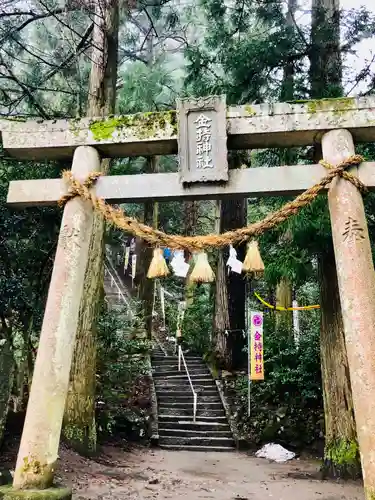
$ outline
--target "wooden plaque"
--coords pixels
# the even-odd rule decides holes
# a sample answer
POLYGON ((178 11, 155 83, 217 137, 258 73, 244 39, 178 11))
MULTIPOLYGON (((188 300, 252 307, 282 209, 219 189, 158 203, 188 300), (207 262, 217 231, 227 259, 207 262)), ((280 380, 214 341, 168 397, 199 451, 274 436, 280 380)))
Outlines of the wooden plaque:
POLYGON ((227 143, 226 122, 226 96, 210 96, 202 98, 194 99, 190 98, 176 101, 179 119, 178 146, 179 155, 180 177, 182 183, 217 182, 228 181, 227 143))

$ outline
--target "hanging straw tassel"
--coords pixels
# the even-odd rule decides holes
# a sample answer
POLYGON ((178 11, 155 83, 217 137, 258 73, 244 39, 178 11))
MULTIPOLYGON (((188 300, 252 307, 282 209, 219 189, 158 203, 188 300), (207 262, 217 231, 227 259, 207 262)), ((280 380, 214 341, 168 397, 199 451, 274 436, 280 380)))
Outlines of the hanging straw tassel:
POLYGON ((208 283, 214 281, 215 275, 209 263, 207 254, 204 251, 198 254, 196 262, 190 276, 190 282, 201 283, 208 283))
POLYGON ((159 248, 155 248, 153 252, 153 257, 150 264, 147 275, 148 278, 164 277, 169 274, 169 270, 163 255, 163 251, 159 248))
POLYGON ((265 269, 263 261, 259 251, 258 241, 253 240, 248 243, 248 247, 245 259, 243 265, 243 271, 250 273, 254 273, 257 276, 262 275, 265 269))

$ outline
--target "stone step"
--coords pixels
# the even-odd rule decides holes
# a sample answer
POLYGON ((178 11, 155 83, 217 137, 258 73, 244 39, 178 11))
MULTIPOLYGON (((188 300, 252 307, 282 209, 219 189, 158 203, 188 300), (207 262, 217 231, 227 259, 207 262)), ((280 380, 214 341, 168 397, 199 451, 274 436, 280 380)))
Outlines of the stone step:
MULTIPOLYGON (((169 382, 173 382, 171 383, 177 382, 177 383, 186 381, 189 382, 189 380, 186 374, 184 375, 178 375, 162 377, 155 377, 155 382, 159 383, 163 383, 164 381, 169 382)), ((215 382, 213 378, 208 374, 200 374, 194 375, 190 374, 190 378, 192 382, 196 381, 198 382, 200 381, 205 382, 210 381, 210 382, 215 384, 215 382)))
POLYGON ((198 395, 197 404, 196 422, 193 421, 193 396, 188 378, 185 369, 178 370, 178 356, 165 356, 154 351, 152 357, 153 377, 158 404, 159 442, 161 448, 180 450, 213 451, 230 451, 235 448, 230 427, 228 424, 217 386, 207 366, 201 358, 193 356, 185 356, 186 361, 193 386, 198 395))
MULTIPOLYGON (((191 393, 190 385, 184 389, 179 386, 170 386, 169 388, 165 388, 156 390, 156 394, 158 398, 171 397, 177 398, 181 396, 186 396, 193 393, 191 393)), ((208 387, 197 393, 198 395, 198 399, 203 399, 207 396, 216 396, 218 393, 216 388, 210 388, 208 387)), ((196 391, 199 388, 195 388, 196 391)))
MULTIPOLYGON (((192 401, 172 401, 158 400, 159 405, 160 409, 173 408, 182 408, 180 409, 187 408, 194 406, 192 401)), ((204 400, 205 401, 197 401, 197 412, 201 409, 212 410, 218 410, 223 408, 221 401, 214 401, 212 402, 204 400)))
MULTIPOLYGON (((157 366, 154 364, 152 364, 153 372, 159 374, 164 375, 164 374, 173 376, 182 375, 186 375, 186 369, 182 366, 180 371, 178 371, 178 366, 177 364, 173 366, 169 365, 163 365, 157 366)), ((190 375, 197 373, 202 373, 212 376, 211 372, 209 370, 206 365, 192 364, 194 365, 188 366, 188 371, 190 375)))
POLYGON ((192 415, 188 416, 182 414, 178 414, 172 415, 164 413, 160 413, 158 417, 159 422, 169 426, 169 422, 173 422, 175 426, 175 424, 182 422, 186 425, 228 425, 227 420, 225 416, 202 416, 201 414, 194 424, 192 415))
POLYGON ((200 436, 196 437, 172 436, 161 436, 159 433, 159 444, 162 445, 188 446, 201 446, 226 447, 230 448, 235 446, 234 440, 230 437, 206 437, 200 436))
POLYGON ((162 437, 172 436, 181 437, 186 438, 184 437, 207 438, 232 438, 231 432, 227 429, 222 430, 210 429, 212 430, 206 429, 204 430, 188 429, 184 427, 176 428, 159 428, 159 436, 162 437))
MULTIPOLYGON (((153 376, 158 378, 161 377, 169 377, 183 375, 187 376, 185 370, 179 372, 176 365, 175 367, 168 366, 167 369, 157 369, 153 368, 153 376)), ((190 376, 211 376, 210 372, 209 372, 208 368, 202 367, 195 367, 189 370, 190 376)))
MULTIPOLYGON (((156 390, 166 388, 175 387, 180 389, 184 389, 191 386, 189 381, 187 377, 183 378, 166 378, 154 379, 154 382, 156 390)), ((191 381, 195 391, 200 387, 209 388, 217 390, 217 387, 214 381, 210 378, 195 378, 191 377, 191 381)))
MULTIPOLYGON (((166 380, 173 380, 188 379, 188 377, 186 371, 177 372, 175 373, 167 373, 157 372, 160 376, 155 378, 161 379, 159 378, 162 378, 166 380)), ((198 370, 194 372, 189 372, 190 377, 193 381, 193 379, 206 379, 213 380, 213 379, 212 375, 208 372, 201 369, 198 370)))
MULTIPOLYGON (((178 363, 178 356, 176 355, 168 356, 160 355, 154 356, 156 355, 152 355, 152 361, 156 364, 161 364, 170 363, 174 364, 177 360, 178 363)), ((196 363, 203 364, 204 364, 201 358, 197 357, 184 357, 186 362, 188 366, 190 362, 192 364, 196 363)))
POLYGON ((172 450, 177 451, 184 451, 207 452, 230 452, 235 451, 235 447, 208 446, 186 445, 164 444, 160 444, 160 448, 172 450))
MULTIPOLYGON (((173 351, 174 347, 173 346, 168 348, 170 349, 167 351, 167 356, 166 356, 161 352, 157 353, 153 352, 151 355, 151 360, 157 364, 160 363, 172 363, 178 362, 178 354, 173 351)), ((185 356, 185 360, 187 364, 190 363, 194 363, 205 364, 205 363, 202 358, 198 357, 192 356, 189 357, 185 356)), ((182 364, 182 359, 181 362, 182 364)))
POLYGON ((188 421, 186 417, 179 417, 179 419, 175 421, 168 419, 159 419, 159 430, 164 429, 170 429, 171 427, 174 429, 187 431, 201 431, 210 432, 221 431, 225 431, 231 433, 230 428, 225 419, 221 422, 209 421, 204 421, 201 417, 194 423, 192 419, 188 421))
MULTIPOLYGON (((193 406, 182 407, 164 406, 165 405, 157 407, 160 415, 167 415, 171 417, 176 416, 193 419, 193 406)), ((201 420, 205 417, 210 417, 216 421, 218 418, 225 417, 225 413, 223 408, 217 409, 209 409, 202 407, 204 408, 197 408, 197 419, 201 420)))
MULTIPOLYGON (((172 383, 163 383, 163 381, 157 382, 159 381, 154 380, 154 384, 157 392, 169 392, 174 391, 187 393, 192 394, 191 386, 188 380, 184 381, 179 381, 172 383)), ((216 384, 212 381, 209 383, 204 384, 192 381, 193 387, 195 392, 199 394, 218 393, 216 384)))
MULTIPOLYGON (((163 361, 156 363, 152 360, 152 366, 155 371, 170 369, 174 370, 178 369, 178 362, 176 358, 175 361, 167 361, 163 362, 163 361)), ((188 371, 192 370, 196 368, 207 369, 207 365, 206 365, 202 362, 193 362, 191 363, 187 363, 188 371)), ((181 372, 185 372, 185 369, 183 364, 181 364, 181 372)))
MULTIPOLYGON (((188 406, 193 404, 193 397, 169 397, 163 396, 165 397, 157 397, 159 407, 160 406, 170 406, 174 404, 184 405, 188 406)), ((199 399, 201 400, 197 399, 197 407, 199 404, 201 408, 205 403, 207 404, 216 403, 221 405, 222 403, 218 396, 210 396, 210 397, 199 399)))

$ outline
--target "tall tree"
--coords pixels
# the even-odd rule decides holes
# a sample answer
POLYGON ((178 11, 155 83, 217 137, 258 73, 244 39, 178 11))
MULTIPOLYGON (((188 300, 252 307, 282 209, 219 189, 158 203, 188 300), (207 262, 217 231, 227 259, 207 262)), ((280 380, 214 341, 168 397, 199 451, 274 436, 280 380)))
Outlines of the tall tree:
MULTIPOLYGON (((242 275, 232 272, 228 273, 226 263, 229 256, 229 248, 218 251, 217 273, 215 285, 215 302, 213 331, 214 337, 215 353, 218 360, 226 369, 237 369, 243 365, 243 349, 245 341, 243 334, 245 327, 245 313, 246 281, 242 275)), ((220 204, 220 233, 246 225, 247 217, 247 199, 222 200, 220 204)), ((238 260, 245 260, 246 243, 235 246, 238 260)), ((241 156, 236 153, 231 163, 232 167, 241 165, 241 156)))
MULTIPOLYGON (((334 475, 357 475, 360 470, 359 457, 349 371, 344 335, 344 331, 332 239, 330 234, 318 258, 318 272, 320 288, 321 320, 321 359, 325 421, 325 468, 328 473, 334 475)), ((312 0, 310 69, 311 98, 339 97, 343 95, 342 82, 342 56, 340 50, 340 7, 339 0, 312 0)), ((316 162, 321 158, 320 148, 316 148, 314 154, 316 162)))
MULTIPOLYGON (((140 240, 138 245, 139 251, 139 264, 137 267, 137 281, 139 284, 138 295, 142 305, 145 327, 148 338, 151 339, 152 335, 152 328, 153 298, 155 291, 154 284, 154 280, 147 278, 148 269, 152 258, 153 250, 151 246, 144 241, 140 240)), ((149 226, 157 228, 158 220, 157 202, 147 201, 144 205, 143 222, 149 226)), ((145 173, 157 173, 157 157, 149 157, 146 161, 146 166, 145 173)))
MULTIPOLYGON (((295 59, 291 57, 286 60, 283 70, 283 77, 281 86, 280 97, 281 102, 291 101, 295 99, 295 59)), ((288 276, 283 276, 278 283, 276 287, 276 305, 286 308, 291 307, 292 303, 292 283, 288 276)), ((286 25, 292 37, 296 29, 295 16, 297 8, 297 0, 288 0, 288 7, 286 15, 286 25)), ((292 316, 290 312, 283 312, 279 311, 276 316, 276 328, 281 328, 287 331, 291 331, 292 323, 292 316)), ((291 165, 295 162, 295 156, 293 148, 286 149, 283 155, 284 164, 291 165)), ((286 232, 283 239, 290 237, 286 232)))
MULTIPOLYGON (((139 289, 138 293, 143 309, 146 332, 149 339, 152 337, 152 330, 153 296, 155 292, 154 282, 146 277, 152 257, 153 251, 149 244, 144 241, 139 241, 139 247, 140 251, 139 256, 139 264, 137 274, 137 281, 139 281, 139 289)), ((155 63, 155 49, 154 44, 155 28, 153 24, 151 16, 147 17, 147 33, 145 39, 145 44, 147 48, 144 61, 148 69, 151 71, 155 63)), ((158 202, 148 201, 144 203, 144 223, 153 227, 157 228, 158 222, 158 202)), ((148 157, 146 161, 146 166, 145 173, 156 173, 158 169, 158 157, 148 157)))
MULTIPOLYGON (((104 235, 105 223, 101 214, 95 214, 93 235, 90 243, 89 260, 85 275, 84 293, 80 306, 80 316, 70 379, 70 383, 64 419, 63 434, 72 447, 84 454, 96 452, 95 397, 96 373, 96 326, 98 317, 101 293, 103 285, 104 259, 104 235)), ((119 7, 118 0, 97 0, 96 5, 93 33, 92 65, 90 79, 87 115, 94 117, 100 117, 115 113, 115 109, 117 74, 119 7)), ((109 160, 104 159, 102 163, 102 171, 107 172, 109 168, 109 160)))

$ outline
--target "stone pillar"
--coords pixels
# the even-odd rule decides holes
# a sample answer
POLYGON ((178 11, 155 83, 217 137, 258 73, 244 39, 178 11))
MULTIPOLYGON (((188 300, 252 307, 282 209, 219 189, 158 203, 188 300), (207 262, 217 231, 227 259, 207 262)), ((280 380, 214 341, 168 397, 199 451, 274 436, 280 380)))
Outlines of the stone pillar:
MULTIPOLYGON (((24 427, 15 470, 13 485, 14 489, 45 489, 51 486, 58 456, 59 443, 77 326, 80 303, 84 288, 84 279, 88 256, 93 219, 93 209, 89 202, 76 197, 67 203, 64 211, 41 333, 24 427)), ((89 172, 100 170, 100 158, 94 147, 80 146, 75 151, 73 159, 72 172, 80 180, 84 180, 89 172)))
MULTIPOLYGON (((332 183, 328 195, 340 297, 354 405, 366 500, 375 500, 375 276, 370 243, 362 196, 355 186, 345 179, 337 178, 332 183)), ((334 165, 355 153, 352 135, 346 130, 334 130, 325 134, 322 140, 323 158, 334 165)), ((357 171, 356 167, 350 170, 355 175, 357 171)))

